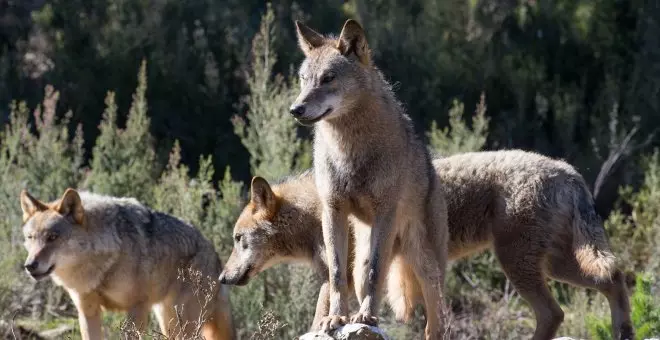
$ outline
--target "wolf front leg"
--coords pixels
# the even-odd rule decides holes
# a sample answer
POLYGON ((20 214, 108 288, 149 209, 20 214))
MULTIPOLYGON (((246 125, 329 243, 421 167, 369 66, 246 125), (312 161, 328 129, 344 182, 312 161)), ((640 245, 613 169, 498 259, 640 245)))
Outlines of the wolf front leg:
POLYGON ((316 307, 315 313, 312 325, 310 328, 310 331, 318 331, 321 327, 321 320, 327 316, 329 312, 329 281, 326 280, 321 286, 318 297, 316 307))
MULTIPOLYGON (((379 323, 376 315, 382 294, 382 288, 391 259, 395 237, 395 227, 396 203, 391 206, 386 206, 381 209, 377 209, 370 235, 370 250, 369 263, 362 269, 368 271, 361 274, 362 282, 355 282, 355 286, 362 285, 362 290, 365 294, 364 298, 360 303, 360 308, 359 312, 351 317, 351 323, 362 323, 375 326, 379 323)), ((355 244, 360 244, 357 240, 355 244)))
POLYGON ((326 253, 328 265, 329 283, 329 313, 320 322, 322 330, 327 332, 335 329, 346 323, 348 310, 348 283, 347 279, 348 261, 348 220, 347 209, 340 204, 326 204, 323 205, 322 221, 323 237, 326 248, 326 253))
POLYGON ((128 322, 130 323, 128 326, 131 331, 137 331, 139 339, 144 339, 144 333, 147 328, 149 319, 150 305, 144 304, 139 304, 131 308, 128 312, 128 322))
POLYGON ((103 339, 102 329, 101 306, 99 297, 95 293, 83 294, 79 294, 70 290, 69 293, 78 311, 79 322, 81 334, 83 340, 99 340, 103 339))

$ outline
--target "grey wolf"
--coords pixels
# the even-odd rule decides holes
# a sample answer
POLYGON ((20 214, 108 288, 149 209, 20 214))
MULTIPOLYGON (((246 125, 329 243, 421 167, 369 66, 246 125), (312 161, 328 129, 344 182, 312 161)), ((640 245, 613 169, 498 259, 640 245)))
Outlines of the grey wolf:
POLYGON ((338 38, 323 36, 300 22, 296 22, 299 45, 306 57, 300 68, 301 91, 291 108, 291 113, 301 124, 314 125, 314 168, 316 185, 321 202, 323 233, 328 262, 330 307, 329 314, 321 323, 324 330, 334 329, 347 320, 348 217, 353 218, 356 246, 354 278, 356 294, 361 308, 349 320, 376 326, 381 287, 395 252, 406 257, 421 287, 427 317, 426 338, 439 339, 443 331, 444 300, 443 296, 447 235, 445 202, 426 147, 416 134, 409 118, 382 74, 373 64, 364 31, 355 20, 347 20, 338 38))
POLYGON ((47 203, 34 198, 25 190, 21 191, 20 200, 23 213, 25 245, 28 254, 24 267, 34 279, 40 280, 49 276, 67 291, 78 310, 80 327, 83 339, 102 339, 101 308, 128 312, 128 321, 133 323, 137 330, 143 331, 147 325, 150 310, 154 311, 162 333, 170 338, 182 336, 193 337, 199 329, 206 339, 233 339, 233 329, 227 287, 211 284, 201 287, 209 297, 207 302, 203 297, 195 296, 194 287, 178 279, 180 269, 195 270, 213 283, 222 269, 220 260, 212 245, 197 229, 170 215, 152 210, 132 198, 116 198, 67 189, 60 199, 47 203))
MULTIPOLYGON (((441 180, 448 207, 449 231, 449 260, 455 260, 475 254, 487 249, 493 249, 506 275, 535 312, 537 324, 533 339, 551 339, 563 319, 563 312, 546 285, 547 278, 597 290, 606 296, 610 305, 614 339, 634 339, 625 276, 615 265, 601 221, 595 212, 593 199, 581 175, 567 163, 529 152, 511 150, 468 153, 433 160, 435 171, 441 180)), ((246 282, 260 272, 276 264, 286 262, 308 262, 326 281, 321 288, 312 330, 319 328, 318 322, 328 313, 329 296, 325 246, 320 235, 322 211, 320 198, 315 188, 313 172, 308 171, 297 177, 292 177, 270 187, 264 180, 253 180, 252 191, 262 192, 270 203, 270 208, 246 208, 236 224, 234 235, 241 235, 242 243, 236 243, 222 275, 231 283, 246 282), (259 239, 254 235, 269 235, 259 239), (248 250, 251 256, 242 256, 248 250)), ((389 268, 387 283, 388 302, 399 320, 408 320, 419 297, 418 281, 404 258, 398 257, 389 268)))

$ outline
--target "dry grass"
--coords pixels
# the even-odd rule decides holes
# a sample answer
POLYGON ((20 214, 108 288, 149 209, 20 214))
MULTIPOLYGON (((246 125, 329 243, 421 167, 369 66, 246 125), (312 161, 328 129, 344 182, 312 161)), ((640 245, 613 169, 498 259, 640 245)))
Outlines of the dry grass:
POLYGON ((143 332, 139 330, 135 323, 130 320, 126 319, 121 323, 119 330, 120 337, 123 339, 136 339, 145 336, 155 339, 166 340, 172 339, 189 340, 204 340, 202 333, 202 328, 204 324, 208 319, 209 313, 209 305, 216 297, 219 293, 217 279, 203 275, 201 271, 189 267, 179 269, 177 279, 189 286, 201 309, 197 319, 192 321, 186 320, 184 321, 182 316, 185 306, 181 305, 174 306, 177 315, 176 319, 169 320, 167 327, 168 336, 155 329, 149 329, 143 332))

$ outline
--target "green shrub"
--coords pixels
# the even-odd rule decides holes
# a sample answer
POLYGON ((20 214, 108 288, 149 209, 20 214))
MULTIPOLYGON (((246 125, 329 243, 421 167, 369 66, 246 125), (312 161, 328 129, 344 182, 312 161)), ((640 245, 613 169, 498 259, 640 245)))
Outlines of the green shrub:
POLYGON ((612 245, 623 262, 629 266, 629 270, 647 271, 656 274, 660 269, 660 250, 657 246, 660 241, 660 151, 656 150, 653 154, 643 159, 642 166, 644 173, 644 179, 641 186, 636 193, 631 187, 624 187, 621 191, 622 200, 632 208, 632 214, 626 215, 619 210, 612 213, 606 222, 606 227, 611 236, 612 245))
POLYGON ((239 116, 235 116, 233 120, 235 132, 240 138, 242 143, 249 153, 252 173, 273 181, 289 174, 292 169, 306 167, 297 160, 307 149, 302 145, 306 143, 297 136, 297 123, 289 115, 289 107, 298 94, 298 84, 297 77, 292 73, 286 78, 280 74, 272 75, 274 66, 277 61, 276 46, 277 27, 273 10, 270 3, 266 12, 262 18, 262 22, 259 30, 252 42, 252 56, 249 70, 246 75, 249 92, 244 101, 248 108, 246 116, 247 122, 239 116))
POLYGON ((10 118, 0 137, 0 175, 4 184, 0 187, 0 213, 4 217, 0 221, 0 246, 1 252, 0 269, 9 274, 0 278, 0 318, 13 313, 28 314, 46 320, 52 318, 51 311, 69 306, 62 290, 53 286, 50 282, 33 283, 21 269, 20 264, 26 259, 22 244, 23 239, 20 227, 22 223, 22 216, 18 199, 21 188, 26 188, 34 195, 45 200, 57 199, 67 187, 75 187, 82 176, 83 150, 82 132, 79 126, 73 139, 69 133, 70 113, 65 114, 63 119, 57 120, 56 109, 59 93, 51 86, 46 86, 43 103, 34 110, 31 120, 26 103, 14 103, 11 107, 10 118))
MULTIPOLYGON (((657 278, 651 275, 640 274, 636 277, 635 290, 631 298, 632 320, 637 339, 645 339, 660 336, 660 300, 653 292, 653 286, 656 282, 657 278)), ((592 339, 603 340, 609 340, 613 339, 611 331, 611 322, 609 317, 596 317, 590 314, 587 318, 587 326, 592 339)))
POLYGON ((442 129, 440 129, 435 121, 431 124, 430 130, 426 133, 429 139, 429 143, 432 150, 444 156, 449 156, 458 153, 478 151, 482 149, 486 143, 488 135, 488 127, 489 119, 485 116, 486 110, 485 99, 485 95, 482 94, 480 101, 476 108, 476 112, 472 117, 472 127, 470 128, 463 119, 464 111, 464 104, 454 99, 451 109, 449 111, 449 126, 442 129))
MULTIPOLYGON (((235 131, 250 154, 251 171, 253 175, 263 177, 271 181, 289 175, 292 171, 308 167, 311 160, 309 142, 301 140, 297 133, 297 125, 288 112, 288 108, 297 95, 298 87, 297 79, 292 74, 287 78, 279 74, 272 76, 273 67, 277 59, 275 51, 275 42, 276 30, 274 13, 270 4, 262 19, 260 28, 252 42, 252 54, 249 71, 246 76, 248 81, 249 93, 244 103, 248 105, 247 120, 235 115, 233 120, 235 131)), ((315 302, 320 285, 308 267, 278 266, 261 274, 248 285, 233 290, 233 296, 242 303, 234 303, 239 322, 239 334, 252 334, 262 317, 262 310, 272 310, 272 316, 282 324, 275 332, 282 338, 292 338, 305 332, 311 323, 315 308, 315 302)))
POLYGON ((143 61, 138 74, 138 83, 124 129, 117 127, 117 109, 114 92, 109 92, 106 97, 106 107, 100 127, 100 132, 93 149, 90 174, 83 186, 94 192, 117 196, 130 196, 148 202, 152 199, 152 188, 155 183, 159 169, 156 159, 153 139, 149 131, 151 121, 147 115, 147 108, 146 91, 147 87, 146 62, 143 61))

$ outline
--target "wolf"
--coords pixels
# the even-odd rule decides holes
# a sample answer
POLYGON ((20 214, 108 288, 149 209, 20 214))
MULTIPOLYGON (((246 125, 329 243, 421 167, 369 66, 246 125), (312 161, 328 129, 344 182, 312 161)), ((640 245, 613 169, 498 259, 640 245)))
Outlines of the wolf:
MULTIPOLYGON (((562 321, 564 313, 546 285, 547 278, 600 291, 606 296, 610 306, 614 339, 634 339, 625 275, 615 265, 615 258, 610 250, 602 223, 595 211, 593 199, 581 175, 570 164, 534 153, 517 150, 466 153, 433 160, 435 172, 440 179, 447 202, 449 227, 448 258, 454 261, 492 248, 506 275, 519 293, 531 306, 535 313, 537 324, 533 339, 551 339, 562 321)), ((320 328, 319 322, 328 312, 330 298, 325 245, 320 233, 322 226, 322 203, 315 186, 314 172, 308 171, 300 175, 291 177, 271 187, 268 182, 258 177, 252 181, 252 192, 258 192, 267 205, 252 201, 243 211, 236 223, 234 234, 239 237, 221 275, 222 281, 231 284, 245 284, 260 272, 279 263, 296 262, 309 263, 324 281, 319 294, 312 330, 320 328)), ((398 320, 407 321, 412 315, 414 306, 419 302, 419 280, 413 273, 405 257, 397 256, 390 266, 387 278, 387 300, 398 320)), ((356 251, 352 242, 349 249, 356 251)))
POLYGON ((419 279, 427 313, 426 337, 432 339, 439 339, 444 331, 444 300, 443 295, 447 237, 445 205, 440 186, 434 173, 427 148, 416 134, 412 123, 383 75, 373 63, 363 28, 355 20, 347 20, 338 38, 323 36, 300 22, 296 22, 298 41, 305 58, 299 69, 301 92, 290 108, 291 113, 300 124, 314 125, 314 144, 313 161, 316 185, 322 208, 322 231, 327 253, 329 278, 330 313, 322 322, 323 330, 331 330, 346 322, 347 302, 348 216, 353 217, 356 247, 354 278, 356 294, 360 303, 360 310, 349 321, 376 325, 381 286, 392 258, 395 242, 401 255, 407 257, 413 271, 419 279))
POLYGON ((194 227, 170 215, 150 209, 132 198, 118 198, 77 191, 69 187, 58 200, 49 203, 40 201, 24 190, 20 194, 23 222, 24 245, 28 252, 24 267, 32 278, 39 280, 49 277, 68 292, 78 311, 82 339, 99 339, 103 338, 101 309, 128 311, 128 320, 140 331, 144 331, 147 325, 150 309, 155 313, 162 333, 171 338, 196 335, 198 330, 207 339, 229 340, 235 338, 227 287, 214 283, 222 268, 220 260, 211 243, 194 227), (208 296, 199 296, 195 289, 208 296), (197 283, 190 285, 195 278, 197 283), (187 280, 181 280, 180 274, 187 280))

